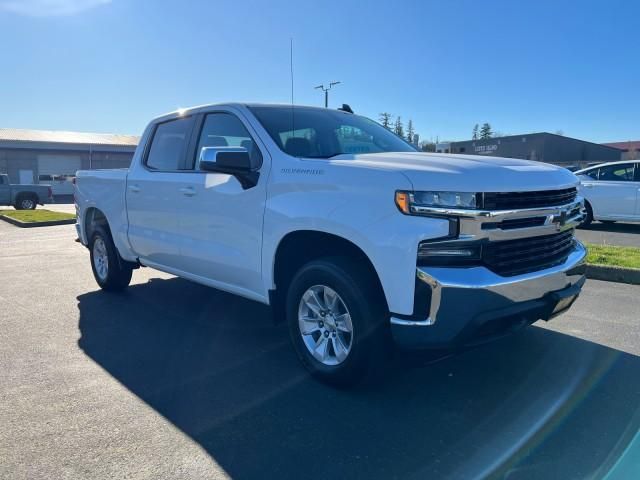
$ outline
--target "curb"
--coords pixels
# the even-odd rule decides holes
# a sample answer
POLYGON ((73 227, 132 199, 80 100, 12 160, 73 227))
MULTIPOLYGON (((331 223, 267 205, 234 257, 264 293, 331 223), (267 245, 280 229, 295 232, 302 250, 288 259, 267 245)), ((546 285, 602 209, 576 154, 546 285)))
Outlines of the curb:
POLYGON ((586 269, 586 274, 587 278, 592 279, 614 282, 631 284, 636 285, 640 285, 640 269, 634 269, 618 267, 606 266, 587 264, 586 269))
POLYGON ((72 224, 76 224, 76 218, 71 219, 54 221, 36 222, 23 222, 4 215, 0 215, 0 219, 19 227, 24 228, 41 227, 63 225, 72 224))

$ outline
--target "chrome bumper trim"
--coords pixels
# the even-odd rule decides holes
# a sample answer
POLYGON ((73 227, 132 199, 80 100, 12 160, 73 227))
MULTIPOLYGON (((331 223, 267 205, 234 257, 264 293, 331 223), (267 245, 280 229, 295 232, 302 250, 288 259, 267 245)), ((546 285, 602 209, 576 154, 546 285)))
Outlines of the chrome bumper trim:
POLYGON ((493 220, 503 218, 519 218, 554 214, 558 214, 563 210, 571 210, 583 205, 582 197, 576 197, 576 199, 568 204, 546 207, 510 210, 483 210, 461 209, 441 207, 412 206, 412 211, 419 214, 445 216, 451 216, 475 218, 485 218, 493 220))
MULTIPOLYGON (((539 299, 551 292, 562 290, 578 282, 583 276, 582 272, 572 271, 584 263, 587 251, 584 246, 576 240, 576 246, 564 263, 547 269, 511 277, 503 277, 482 266, 467 268, 417 267, 417 278, 431 286, 432 294, 432 299, 429 311, 425 319, 407 320, 396 317, 390 317, 391 324, 405 326, 433 326, 442 316, 446 306, 441 303, 443 294, 447 292, 464 293, 465 290, 473 290, 481 296, 500 298, 501 300, 516 303, 539 299)), ((477 305, 487 308, 481 300, 477 305)), ((465 300, 460 296, 461 301, 465 300)), ((473 309, 473 305, 468 306, 473 309)))
POLYGON ((513 210, 471 210, 412 206, 415 213, 429 216, 446 217, 454 217, 458 219, 459 225, 459 233, 457 238, 446 242, 456 241, 465 242, 485 239, 491 241, 497 241, 518 239, 549 235, 569 230, 575 228, 582 223, 584 216, 584 202, 582 197, 578 196, 575 200, 568 204, 549 207, 513 210), (501 229, 499 225, 491 229, 483 229, 484 223, 497 223, 507 220, 524 219, 545 216, 544 224, 530 227, 501 229))

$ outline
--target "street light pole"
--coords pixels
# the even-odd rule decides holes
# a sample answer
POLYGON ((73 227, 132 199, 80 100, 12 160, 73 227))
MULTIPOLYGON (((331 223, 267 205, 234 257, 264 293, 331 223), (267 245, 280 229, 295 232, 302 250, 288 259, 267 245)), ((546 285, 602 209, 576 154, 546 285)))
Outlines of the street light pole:
POLYGON ((315 87, 315 89, 320 89, 324 92, 325 102, 325 108, 328 108, 328 93, 331 88, 336 85, 342 83, 339 81, 335 81, 337 82, 330 82, 328 87, 325 88, 324 84, 315 87))

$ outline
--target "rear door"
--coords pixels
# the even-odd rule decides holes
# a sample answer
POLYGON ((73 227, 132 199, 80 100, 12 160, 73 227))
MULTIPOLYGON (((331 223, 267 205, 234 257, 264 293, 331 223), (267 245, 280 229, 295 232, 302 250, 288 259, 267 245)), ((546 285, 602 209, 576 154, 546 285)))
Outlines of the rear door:
POLYGON ((128 235, 132 248, 141 259, 148 264, 167 267, 181 270, 180 246, 181 238, 179 224, 179 217, 185 192, 193 173, 185 168, 185 158, 192 132, 195 116, 176 118, 156 124, 141 162, 131 169, 127 178, 126 195, 127 212, 129 224, 128 235))
POLYGON ((633 219, 636 212, 637 193, 638 187, 634 180, 635 170, 633 162, 620 164, 606 165, 598 168, 597 178, 593 178, 593 174, 588 180, 583 180, 582 185, 585 190, 585 196, 591 204, 596 219, 633 219))

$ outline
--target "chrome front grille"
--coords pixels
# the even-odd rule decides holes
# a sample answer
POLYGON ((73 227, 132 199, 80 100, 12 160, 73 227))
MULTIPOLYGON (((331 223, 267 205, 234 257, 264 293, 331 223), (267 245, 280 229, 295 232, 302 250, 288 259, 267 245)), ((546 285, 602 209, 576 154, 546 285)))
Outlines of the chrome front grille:
POLYGON ((574 247, 573 230, 563 232, 551 235, 496 242, 490 242, 482 247, 482 261, 489 269, 503 276, 513 276, 552 267, 565 261, 574 247))

